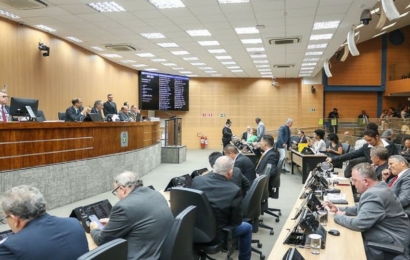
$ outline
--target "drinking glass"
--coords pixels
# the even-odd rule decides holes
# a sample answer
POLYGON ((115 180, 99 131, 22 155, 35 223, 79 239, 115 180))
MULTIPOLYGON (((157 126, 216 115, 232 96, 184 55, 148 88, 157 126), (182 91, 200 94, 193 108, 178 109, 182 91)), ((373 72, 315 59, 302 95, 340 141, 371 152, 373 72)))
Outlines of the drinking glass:
POLYGON ((309 234, 310 241, 311 253, 315 255, 319 255, 320 254, 321 244, 321 235, 315 234, 311 234, 310 236, 309 234))

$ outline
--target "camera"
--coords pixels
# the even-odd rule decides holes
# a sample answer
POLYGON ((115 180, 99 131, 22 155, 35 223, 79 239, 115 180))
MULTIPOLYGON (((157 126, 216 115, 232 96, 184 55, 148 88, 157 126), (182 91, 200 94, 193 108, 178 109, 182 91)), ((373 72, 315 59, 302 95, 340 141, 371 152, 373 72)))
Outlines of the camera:
POLYGON ((365 25, 368 25, 369 23, 372 19, 372 15, 369 9, 364 9, 366 10, 363 10, 360 17, 360 21, 365 25))

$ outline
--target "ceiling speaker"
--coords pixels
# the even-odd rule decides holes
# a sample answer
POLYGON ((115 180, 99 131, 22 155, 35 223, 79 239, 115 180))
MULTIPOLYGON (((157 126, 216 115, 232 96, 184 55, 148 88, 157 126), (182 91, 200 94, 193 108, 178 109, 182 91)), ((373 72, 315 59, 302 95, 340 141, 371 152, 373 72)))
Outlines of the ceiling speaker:
POLYGON ((325 61, 324 63, 324 67, 325 73, 327 77, 332 77, 332 75, 330 69, 330 65, 329 61, 325 61))
POLYGON ((347 37, 348 48, 352 56, 356 56, 360 55, 360 54, 356 46, 355 39, 355 33, 354 29, 350 29, 352 30, 348 32, 347 37))
POLYGON ((404 41, 404 34, 398 29, 389 33, 389 40, 391 44, 398 46, 396 45, 401 45, 404 41))
POLYGON ((382 8, 385 13, 387 17, 390 21, 397 20, 400 16, 400 15, 393 1, 394 0, 381 0, 382 6, 382 8))

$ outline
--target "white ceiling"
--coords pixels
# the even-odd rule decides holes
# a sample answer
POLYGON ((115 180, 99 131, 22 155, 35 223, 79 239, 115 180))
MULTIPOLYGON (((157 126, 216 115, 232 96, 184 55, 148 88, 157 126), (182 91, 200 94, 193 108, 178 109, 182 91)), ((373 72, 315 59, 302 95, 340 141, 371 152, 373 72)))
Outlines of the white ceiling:
MULTIPOLYGON (((139 49, 137 52, 115 52, 124 58, 109 58, 114 62, 135 69, 134 64, 144 64, 149 65, 138 69, 156 68, 159 72, 184 75, 196 75, 200 77, 213 77, 212 74, 219 74, 223 77, 248 77, 259 78, 263 76, 254 63, 250 56, 254 54, 245 50, 251 47, 265 47, 265 52, 259 53, 267 55, 273 75, 279 78, 289 78, 298 77, 308 44, 328 43, 328 48, 314 51, 324 51, 320 58, 311 76, 316 75, 323 66, 323 62, 329 59, 345 41, 349 30, 360 23, 359 18, 363 9, 373 9, 378 0, 252 0, 248 3, 232 4, 219 4, 217 0, 182 0, 186 8, 166 9, 158 9, 146 0, 114 0, 127 11, 116 13, 100 13, 85 4, 93 0, 42 0, 49 5, 47 8, 31 10, 16 10, 0 4, 0 8, 21 17, 14 20, 33 27, 40 24, 56 29, 52 34, 62 38, 72 36, 84 41, 80 43, 74 43, 99 55, 114 52, 108 51, 95 51, 91 46, 103 47, 107 44, 129 44, 139 49), (301 38, 300 43, 283 46, 274 46, 269 44, 270 38, 296 36, 301 38), (338 29, 312 30, 314 22, 341 20, 338 29), (236 34, 234 27, 253 27, 257 25, 265 25, 257 34, 236 34), (193 73, 186 74, 150 60, 157 58, 165 59, 167 63, 172 63, 193 73), (334 33, 332 39, 323 41, 309 41, 310 34, 334 33), (213 36, 192 37, 184 31, 197 29, 207 29, 213 36), (243 72, 233 72, 225 66, 220 61, 234 61, 243 72), (167 38, 149 40, 139 34, 155 32, 161 33, 167 38), (263 44, 242 44, 241 39, 253 39, 262 38, 263 44), (197 41, 208 41, 217 40, 221 46, 200 46, 197 41), (175 42, 180 48, 162 48, 155 43, 175 42), (294 64, 294 68, 276 69, 271 66, 276 64, 294 64), (156 58, 140 58, 134 54, 147 52, 154 54, 156 58), (226 54, 210 54, 207 49, 226 49, 226 54), (187 50, 191 55, 175 56, 171 51, 187 50), (230 55, 232 60, 217 60, 215 55, 230 55), (198 61, 184 61, 183 57, 197 57, 198 61), (198 67, 211 67, 213 72, 207 73, 198 67), (137 63, 124 64, 120 60, 133 60, 137 63), (200 66, 190 65, 195 62, 201 62, 207 64, 200 66)), ((360 42, 370 39, 379 32, 374 29, 379 17, 374 13, 372 22, 367 26, 360 28, 360 42)), ((396 25, 387 30, 390 31, 410 24, 410 14, 399 19, 396 25)), ((410 0, 396 0, 395 3, 401 14, 410 10, 405 8, 410 4, 410 0)))

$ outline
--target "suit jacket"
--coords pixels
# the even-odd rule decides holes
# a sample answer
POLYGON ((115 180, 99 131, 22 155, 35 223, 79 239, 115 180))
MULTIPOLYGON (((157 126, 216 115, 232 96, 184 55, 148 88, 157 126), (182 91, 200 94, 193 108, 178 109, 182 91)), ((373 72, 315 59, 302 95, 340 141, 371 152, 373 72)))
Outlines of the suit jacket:
POLYGON ((249 181, 251 185, 252 183, 256 177, 255 168, 255 166, 251 159, 244 155, 239 153, 236 158, 233 166, 239 168, 242 174, 243 174, 249 181))
POLYGON ((273 182, 275 177, 277 173, 277 166, 279 159, 279 155, 275 150, 274 148, 273 148, 269 150, 261 157, 256 169, 256 173, 260 175, 264 173, 264 170, 268 163, 273 165, 269 174, 269 186, 273 188, 273 182))
POLYGON ((0 246, 0 259, 5 260, 52 260, 56 259, 63 260, 72 260, 77 258, 89 251, 84 229, 80 224, 78 220, 74 218, 63 218, 52 216, 46 213, 42 216, 31 221, 21 230, 17 233, 7 238, 0 246))
MULTIPOLYGON (((244 198, 246 194, 250 187, 250 183, 248 179, 242 174, 239 168, 235 167, 233 169, 233 173, 231 179, 229 180, 240 188, 241 188, 242 194, 244 198)), ((203 176, 210 176, 210 174, 216 174, 212 171, 208 173, 203 176)))
POLYGON ((284 125, 279 128, 277 142, 277 148, 283 148, 283 144, 286 144, 288 149, 289 148, 291 147, 290 137, 291 133, 290 132, 290 128, 286 125, 284 125))
POLYGON ((118 115, 120 119, 120 121, 122 121, 129 122, 130 120, 130 119, 128 115, 129 114, 126 114, 120 111, 118 114, 118 115))
POLYGON ((265 126, 263 122, 261 121, 260 121, 257 127, 257 135, 258 139, 257 140, 258 142, 261 141, 263 135, 265 135, 265 126))
POLYGON ((231 182, 224 176, 215 173, 207 177, 208 176, 194 178, 192 184, 191 188, 203 191, 208 199, 209 202, 215 213, 217 221, 217 234, 215 242, 224 240, 225 238, 223 228, 227 226, 239 226, 242 222, 242 193, 240 188, 232 182, 231 182))
POLYGON ((298 143, 307 143, 307 139, 305 135, 303 135, 300 139, 299 137, 298 143))
MULTIPOLYGON (((241 139, 242 140, 248 141, 246 140, 248 140, 248 132, 247 131, 243 133, 241 139)), ((250 138, 252 136, 252 132, 249 136, 250 138)))
MULTIPOLYGON (((410 169, 408 169, 408 170, 404 172, 400 178, 398 178, 391 188, 391 190, 395 193, 399 200, 405 212, 410 219, 410 169)), ((389 183, 392 181, 391 179, 389 183)))
POLYGON ((375 171, 378 179, 380 182, 382 179, 382 171, 388 168, 388 161, 385 162, 385 163, 377 167, 375 171))
POLYGON ((94 107, 92 108, 90 113, 93 113, 100 114, 101 118, 104 118, 103 114, 102 116, 102 112, 100 109, 99 111, 94 107))
POLYGON ((81 109, 77 109, 77 110, 72 106, 70 106, 66 111, 66 115, 65 122, 67 122, 82 121, 85 117, 85 116, 81 114, 81 109))
POLYGON ((146 187, 137 187, 127 196, 116 204, 112 209, 109 221, 103 230, 95 229, 91 230, 91 235, 96 244, 100 245, 120 237, 128 241, 128 259, 158 259, 160 255, 162 245, 173 223, 173 216, 166 200, 159 192, 146 187))
POLYGON ((115 102, 111 102, 107 101, 103 104, 103 110, 105 117, 109 114, 117 114, 117 109, 116 104, 115 102))
POLYGON ((232 130, 228 127, 224 126, 224 127, 222 131, 222 141, 224 144, 229 143, 232 139, 232 130))
POLYGON ((380 182, 370 188, 361 195, 359 203, 354 206, 339 209, 346 211, 346 215, 336 215, 334 219, 336 223, 354 231, 362 232, 363 240, 365 246, 367 259, 378 260, 384 260, 384 253, 376 249, 367 247, 365 242, 374 242, 388 244, 394 244, 406 247, 409 245, 410 239, 409 233, 410 227, 410 223, 401 205, 399 200, 385 182, 380 182), (354 219, 348 216, 356 216, 354 219))
MULTIPOLYGON (((10 107, 7 105, 6 104, 4 110, 5 108, 5 112, 6 116, 10 114, 10 107)), ((0 110, 0 114, 1 116, 1 112, 0 110)), ((2 120, 1 121, 2 123, 2 120)))

